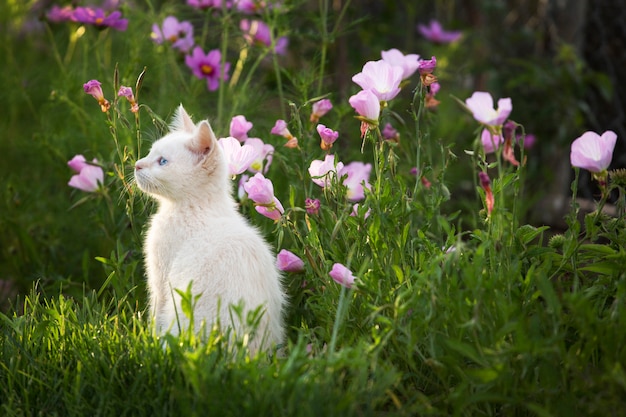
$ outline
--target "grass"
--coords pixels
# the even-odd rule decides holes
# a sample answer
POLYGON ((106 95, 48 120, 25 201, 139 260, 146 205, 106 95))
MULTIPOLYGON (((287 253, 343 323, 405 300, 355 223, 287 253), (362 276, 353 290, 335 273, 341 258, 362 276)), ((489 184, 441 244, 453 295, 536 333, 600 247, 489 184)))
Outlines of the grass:
MULTIPOLYGON (((516 167, 483 153, 477 139, 481 129, 450 96, 439 95, 442 102, 436 113, 422 107, 425 93, 417 75, 381 113, 380 128, 391 121, 401 134, 399 143, 381 140, 375 128, 362 139, 354 111, 328 75, 335 72, 333 42, 343 37, 360 36, 385 49, 393 47, 366 30, 353 4, 338 12, 324 1, 288 3, 287 11, 263 11, 260 16, 270 22, 275 35, 289 35, 292 54, 287 57, 274 56, 268 48, 248 48, 238 36, 238 13, 201 13, 173 2, 142 2, 122 9, 131 22, 126 32, 98 31, 73 23, 41 26, 41 31, 20 35, 15 29, 37 14, 34 3, 9 1, 1 6, 2 27, 0 52, 8 59, 0 77, 2 103, 8 103, 0 151, 9 156, 0 169, 3 178, 0 274, 12 303, 0 315, 0 411, 7 416, 159 415, 506 416, 619 415, 626 404, 626 233, 624 180, 617 171, 610 178, 608 192, 596 202, 598 210, 585 216, 574 203, 564 232, 525 222, 526 201, 536 199, 536 190, 528 184, 529 166, 537 166, 536 155, 528 154, 529 164, 516 167), (213 327, 205 340, 192 335, 156 337, 147 317, 141 250, 143 229, 154 207, 129 185, 133 162, 160 136, 171 112, 182 101, 195 118, 209 117, 218 135, 226 136, 231 116, 242 114, 255 125, 250 133, 275 146, 274 160, 267 174, 286 211, 277 223, 257 214, 251 201, 242 197, 239 208, 264 234, 277 251, 286 248, 304 260, 304 272, 285 274, 284 283, 291 301, 285 315, 289 336, 281 354, 248 355, 245 335, 236 335, 233 342, 213 327), (234 64, 246 49, 240 81, 208 93, 205 81, 193 78, 177 52, 145 37, 151 26, 169 14, 190 19, 201 34, 204 49, 220 48, 234 64), (331 97, 335 108, 321 122, 341 133, 331 152, 344 163, 359 161, 372 164, 370 183, 355 217, 344 187, 336 180, 323 189, 312 183, 308 168, 312 160, 325 158, 314 125, 308 121, 312 102, 321 96, 331 97), (77 153, 98 159, 105 172, 105 186, 92 194, 67 187, 71 174, 65 163, 77 153), (147 68, 137 95, 142 110, 135 116, 114 92, 120 84, 134 86, 143 68, 147 68), (80 88, 85 81, 98 78, 113 107, 107 115, 80 88), (301 148, 283 148, 284 139, 268 133, 277 118, 286 118, 301 148), (357 278, 351 289, 338 285, 327 273, 335 262, 348 266, 357 278), (479 184, 477 171, 489 172, 495 204, 491 214, 484 208, 486 192, 479 184), (618 195, 616 219, 601 213, 609 195, 618 195), (319 214, 306 213, 304 198, 320 199, 319 214), (310 33, 306 27, 318 27, 322 33, 310 33), (409 173, 417 165, 420 177, 409 173)), ((452 69, 460 49, 440 47, 436 74, 454 97, 469 97, 452 69)), ((361 56, 344 71, 355 74, 370 57, 361 56)), ((534 106, 514 100, 514 109, 534 106)))

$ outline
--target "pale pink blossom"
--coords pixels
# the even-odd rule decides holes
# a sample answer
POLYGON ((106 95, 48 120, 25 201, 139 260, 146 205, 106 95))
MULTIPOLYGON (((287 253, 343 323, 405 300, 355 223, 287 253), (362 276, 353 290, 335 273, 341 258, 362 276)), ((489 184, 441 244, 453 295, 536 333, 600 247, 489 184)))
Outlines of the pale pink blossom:
POLYGON ((369 61, 365 63, 361 72, 353 76, 352 80, 364 90, 371 90, 380 101, 389 101, 396 97, 400 91, 400 85, 404 72, 402 68, 391 65, 383 60, 369 61))
POLYGON ((300 258, 292 252, 285 249, 282 249, 277 255, 276 265, 279 270, 286 272, 300 272, 304 270, 304 263, 301 258, 300 258))
POLYGON ((370 189, 369 178, 372 168, 371 164, 355 161, 344 166, 339 172, 339 176, 343 178, 343 185, 347 187, 347 198, 351 201, 359 201, 365 198, 364 189, 370 189))
POLYGON ((68 166, 78 174, 72 176, 68 184, 70 186, 86 192, 93 192, 97 190, 100 185, 104 183, 104 173, 101 167, 96 165, 97 161, 96 159, 93 160, 93 164, 88 163, 82 155, 76 155, 68 162, 68 166))
POLYGON ((324 150, 329 150, 337 139, 339 134, 338 132, 326 127, 326 126, 318 123, 316 129, 321 139, 321 148, 324 150))
POLYGON ((403 80, 410 78, 417 70, 419 66, 419 60, 420 56, 416 54, 409 54, 405 55, 397 49, 394 48, 389 50, 381 52, 382 59, 386 62, 393 66, 402 68, 403 72, 402 77, 403 80))
POLYGON ((362 90, 349 98, 349 103, 355 110, 368 124, 376 126, 378 125, 378 121, 380 114, 380 102, 377 96, 371 90, 362 90))
POLYGON ((334 107, 329 99, 322 99, 312 104, 312 112, 309 120, 313 123, 317 123, 321 117, 330 111, 334 107))
POLYGON ((570 157, 571 165, 575 167, 582 168, 594 173, 599 173, 605 171, 610 165, 617 139, 616 133, 609 130, 600 135, 594 132, 588 131, 584 133, 572 143, 570 157))
POLYGON ((333 177, 336 177, 338 171, 342 170, 344 166, 340 161, 335 164, 335 155, 327 155, 323 161, 319 160, 315 160, 311 161, 308 171, 311 176, 314 183, 323 188, 329 185, 333 177))
POLYGON ((472 113, 474 118, 481 123, 490 126, 501 126, 509 116, 512 110, 512 103, 510 98, 502 98, 498 100, 498 108, 494 109, 493 99, 490 93, 477 91, 469 98, 467 98, 465 102, 468 108, 472 113))
POLYGON ((347 288, 351 288, 355 280, 353 273, 347 267, 340 263, 335 263, 332 268, 329 274, 334 281, 343 286, 347 288))
POLYGON ((485 154, 493 153, 495 150, 499 149, 500 145, 504 142, 504 137, 501 135, 492 134, 488 129, 483 129, 481 136, 481 141, 485 154))
POLYGON ((251 145, 242 145, 235 137, 226 137, 218 140, 218 142, 221 147, 228 165, 229 173, 231 175, 237 175, 242 173, 249 168, 250 165, 257 157, 255 150, 251 145))
POLYGON ((235 138, 242 142, 248 138, 248 132, 252 129, 253 125, 252 123, 246 120, 245 116, 241 115, 237 115, 231 119, 229 132, 230 136, 235 138))
POLYGON ((438 21, 433 19, 428 26, 422 24, 418 24, 417 28, 420 33, 427 39, 433 42, 438 43, 451 43, 461 38, 462 33, 458 31, 445 31, 441 25, 438 21))
POLYGON ((258 204, 265 205, 271 205, 274 200, 274 192, 272 180, 265 178, 261 173, 257 173, 246 182, 243 186, 244 189, 251 200, 258 204))
POLYGON ((264 143, 261 139, 257 138, 247 138, 244 143, 253 147, 256 155, 256 157, 252 162, 248 168, 249 171, 253 173, 261 172, 265 174, 268 171, 273 159, 273 154, 275 150, 273 146, 269 144, 264 143))

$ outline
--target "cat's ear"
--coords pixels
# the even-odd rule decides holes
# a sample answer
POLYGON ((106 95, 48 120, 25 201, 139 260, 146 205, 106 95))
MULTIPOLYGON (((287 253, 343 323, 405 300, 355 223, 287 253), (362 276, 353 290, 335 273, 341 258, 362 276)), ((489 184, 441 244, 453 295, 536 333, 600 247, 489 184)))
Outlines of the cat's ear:
POLYGON ((213 131, 208 121, 204 120, 197 125, 195 129, 193 137, 189 145, 190 150, 197 154, 206 155, 212 150, 214 146, 217 146, 217 140, 213 131))
POLYGON ((171 127, 172 131, 183 131, 189 133, 193 133, 196 127, 191 118, 188 114, 181 103, 177 109, 172 122, 171 127))

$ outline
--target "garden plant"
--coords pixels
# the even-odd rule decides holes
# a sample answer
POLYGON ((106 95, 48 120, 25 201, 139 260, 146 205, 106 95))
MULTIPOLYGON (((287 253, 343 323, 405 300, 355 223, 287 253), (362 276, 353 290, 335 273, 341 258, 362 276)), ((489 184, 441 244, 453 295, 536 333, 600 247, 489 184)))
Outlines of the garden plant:
MULTIPOLYGON (((570 206, 564 230, 530 222, 527 214, 539 191, 530 181, 539 162, 531 151, 535 139, 515 111, 525 106, 501 88, 493 91, 468 89, 458 57, 469 33, 445 29, 429 16, 417 16, 411 36, 420 39, 421 52, 360 34, 364 26, 375 32, 377 19, 360 12, 351 1, 245 0, 54 2, 8 0, 0 6, 2 69, 2 154, 9 155, 2 169, 1 263, 0 362, 0 414, 9 416, 230 415, 359 416, 366 415, 505 416, 622 415, 626 402, 626 170, 610 168, 618 137, 613 131, 594 132, 582 128, 567 139, 572 173, 570 206), (133 178, 134 163, 148 152, 151 143, 165 134, 175 109, 182 103, 196 121, 209 119, 227 158, 239 209, 273 246, 289 302, 284 314, 288 338, 275 351, 249 354, 247 334, 232 338, 207 322, 206 338, 184 330, 180 336, 156 336, 148 312, 142 251, 144 232, 156 204, 139 192, 133 178), (581 211, 577 198, 580 173, 592 175, 596 197, 591 212, 581 211), (355 33, 372 43, 353 47, 347 60, 339 61, 336 42, 355 33), (338 75, 348 79, 347 86, 335 81, 338 75)), ((194 297, 183 287, 183 313, 193 317, 194 297)))

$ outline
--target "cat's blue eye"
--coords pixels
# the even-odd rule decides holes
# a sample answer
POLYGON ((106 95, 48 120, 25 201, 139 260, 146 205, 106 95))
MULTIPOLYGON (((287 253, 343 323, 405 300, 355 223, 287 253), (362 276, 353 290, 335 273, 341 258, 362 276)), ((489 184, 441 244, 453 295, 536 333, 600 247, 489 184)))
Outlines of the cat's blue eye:
POLYGON ((162 157, 160 157, 158 161, 158 164, 161 166, 163 166, 167 164, 168 162, 168 160, 162 157))

